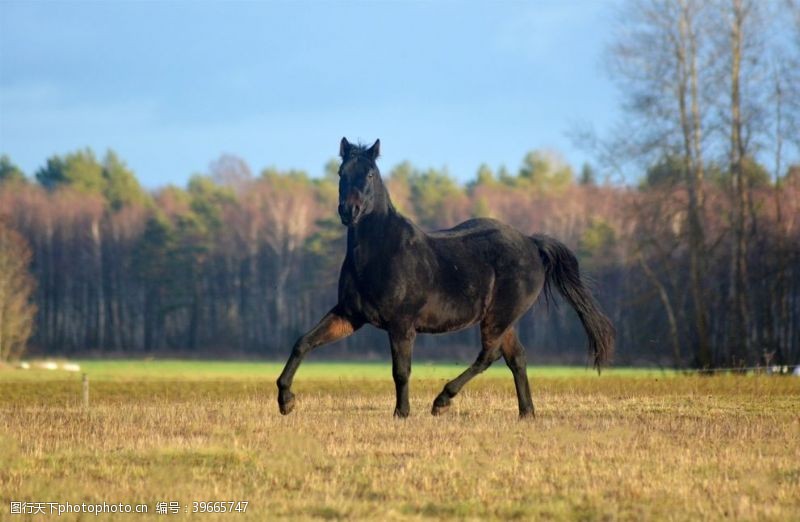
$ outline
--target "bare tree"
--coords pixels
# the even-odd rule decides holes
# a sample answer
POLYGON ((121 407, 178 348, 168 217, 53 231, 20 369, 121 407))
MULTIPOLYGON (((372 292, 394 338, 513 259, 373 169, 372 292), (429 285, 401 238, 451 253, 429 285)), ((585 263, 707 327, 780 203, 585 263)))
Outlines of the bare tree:
POLYGON ((242 159, 236 156, 228 154, 224 154, 210 164, 209 169, 213 180, 220 185, 231 186, 237 193, 241 193, 252 181, 253 176, 249 165, 242 159))
POLYGON ((32 301, 34 281, 28 270, 31 259, 31 252, 24 238, 0 221, 0 362, 20 357, 25 351, 27 342, 32 332, 36 308, 32 301))
POLYGON ((287 287, 290 275, 297 265, 302 247, 315 226, 317 209, 311 183, 304 174, 298 173, 281 174, 271 171, 267 171, 254 189, 259 193, 260 210, 264 216, 266 226, 263 229, 263 240, 270 250, 274 264, 274 269, 270 294, 273 298, 275 309, 273 342, 280 346, 288 343, 287 287))
POLYGON ((733 204, 731 208, 733 236, 732 241, 730 299, 731 321, 728 336, 730 364, 744 364, 749 359, 750 344, 748 339, 750 318, 747 287, 747 233, 746 229, 747 193, 744 164, 746 156, 746 147, 742 109, 742 65, 745 42, 750 30, 748 21, 752 16, 752 5, 744 0, 731 0, 727 10, 729 44, 728 49, 728 69, 730 94, 729 99, 729 166, 733 204))
POLYGON ((713 365, 708 327, 708 305, 704 286, 708 253, 704 228, 704 170, 703 147, 705 136, 704 127, 707 113, 705 88, 707 81, 700 76, 699 62, 709 59, 709 46, 704 29, 709 17, 706 3, 698 0, 663 1, 659 0, 637 0, 628 3, 620 16, 620 30, 611 51, 611 67, 625 95, 624 109, 637 127, 622 130, 620 144, 614 148, 622 154, 650 165, 662 157, 679 157, 682 164, 682 180, 688 192, 686 237, 688 246, 695 344, 695 362, 702 369, 713 365))

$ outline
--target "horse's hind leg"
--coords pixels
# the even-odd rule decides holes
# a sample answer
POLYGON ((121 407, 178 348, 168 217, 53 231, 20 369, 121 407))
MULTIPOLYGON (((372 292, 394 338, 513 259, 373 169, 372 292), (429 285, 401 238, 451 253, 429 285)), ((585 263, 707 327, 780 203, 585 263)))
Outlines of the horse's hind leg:
POLYGON ((432 415, 439 415, 447 411, 451 403, 451 399, 456 395, 467 382, 480 373, 484 371, 495 361, 501 356, 501 336, 496 336, 491 334, 489 329, 482 326, 481 329, 482 345, 482 349, 474 363, 457 377, 445 385, 442 391, 436 398, 433 404, 432 411, 432 415))
POLYGON ((518 401, 520 418, 533 417, 535 416, 533 403, 530 390, 526 368, 526 361, 524 349, 513 329, 509 329, 504 336, 501 346, 501 351, 506 362, 513 375, 518 401))

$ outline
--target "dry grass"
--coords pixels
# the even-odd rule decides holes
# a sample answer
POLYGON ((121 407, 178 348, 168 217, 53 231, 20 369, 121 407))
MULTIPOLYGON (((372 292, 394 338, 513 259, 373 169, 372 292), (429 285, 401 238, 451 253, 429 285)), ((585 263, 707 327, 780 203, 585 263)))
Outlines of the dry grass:
MULTIPOLYGON (((435 519, 678 520, 703 519, 800 520, 800 379, 772 377, 560 377, 533 379, 537 420, 518 422, 511 376, 478 378, 465 388, 446 417, 430 417, 430 403, 444 382, 441 378, 412 379, 412 416, 403 422, 392 419, 393 387, 390 380, 297 380, 298 409, 288 417, 278 415, 273 380, 230 380, 121 382, 103 381, 92 384, 92 407, 86 412, 79 405, 80 381, 0 381, 0 519, 23 520, 8 513, 10 500, 144 502, 153 510, 157 501, 249 500, 247 514, 206 514, 190 517, 199 520, 263 520, 267 518, 435 519)), ((114 519, 186 519, 192 515, 166 516, 129 514, 114 519)), ((82 520, 110 519, 85 515, 82 520)))

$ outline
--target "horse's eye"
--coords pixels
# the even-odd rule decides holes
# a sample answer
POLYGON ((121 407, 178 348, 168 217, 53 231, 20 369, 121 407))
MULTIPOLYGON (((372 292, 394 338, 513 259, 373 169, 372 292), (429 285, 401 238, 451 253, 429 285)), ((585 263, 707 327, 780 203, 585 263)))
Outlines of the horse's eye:
POLYGON ((369 172, 371 173, 368 173, 367 177, 371 179, 372 177, 373 179, 373 173, 369 172))

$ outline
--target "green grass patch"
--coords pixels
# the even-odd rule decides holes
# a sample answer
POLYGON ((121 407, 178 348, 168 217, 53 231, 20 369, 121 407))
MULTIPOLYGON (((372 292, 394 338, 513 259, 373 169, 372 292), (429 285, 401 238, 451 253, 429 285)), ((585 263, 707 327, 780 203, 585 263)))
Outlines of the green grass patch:
MULTIPOLYGON (((189 360, 168 359, 158 360, 126 359, 122 360, 87 359, 74 361, 82 367, 80 372, 32 369, 28 370, 10 369, 0 370, 0 381, 39 380, 65 380, 80 379, 80 373, 86 373, 92 381, 194 380, 275 380, 283 368, 284 362, 251 361, 189 360)), ((391 364, 387 362, 326 362, 310 361, 302 365, 297 374, 297 379, 332 380, 350 380, 391 379, 391 364)), ((420 362, 413 364, 412 379, 451 379, 467 368, 467 364, 420 362)), ((529 375, 533 378, 559 378, 596 376, 596 372, 591 368, 563 366, 538 366, 529 368, 529 375)), ((675 372, 650 369, 624 368, 610 368, 603 371, 603 376, 652 377, 676 375, 675 372)), ((501 360, 483 374, 495 377, 511 375, 501 360)))

